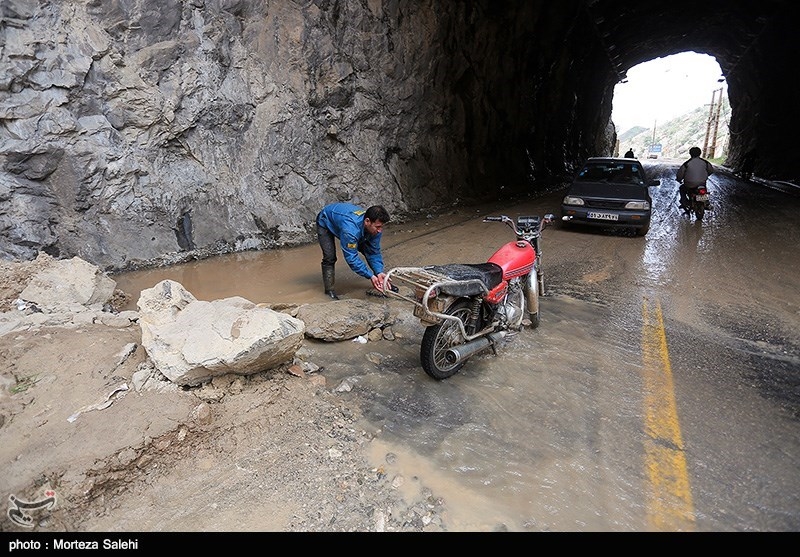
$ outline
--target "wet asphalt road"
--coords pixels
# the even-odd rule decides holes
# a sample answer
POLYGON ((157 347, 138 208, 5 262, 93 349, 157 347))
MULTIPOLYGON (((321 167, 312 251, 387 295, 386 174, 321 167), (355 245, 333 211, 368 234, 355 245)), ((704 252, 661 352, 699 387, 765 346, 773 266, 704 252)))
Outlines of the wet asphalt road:
MULTIPOLYGON (((699 223, 677 211, 676 161, 646 161, 646 170, 663 183, 652 190, 655 218, 645 238, 609 230, 568 227, 560 223, 544 232, 543 253, 546 287, 540 328, 516 335, 497 351, 473 357, 459 374, 443 382, 432 381, 419 367, 419 343, 423 329, 401 302, 389 301, 400 313, 395 342, 315 344, 311 349, 332 387, 347 379, 355 388, 342 396, 359 397, 368 419, 362 426, 379 434, 369 456, 389 471, 410 479, 408 498, 418 497, 413 486, 425 486, 448 501, 448 529, 467 531, 794 531, 800 529, 800 209, 797 190, 743 182, 721 169, 710 180, 714 209, 699 223)), ((227 256, 176 268, 118 276, 118 286, 131 293, 168 277, 179 281, 202 300, 240 294, 254 301, 322 301, 317 245, 269 253, 227 256)), ((384 234, 384 256, 389 266, 484 261, 513 234, 502 225, 481 223, 485 214, 558 214, 562 189, 546 195, 508 204, 456 209, 440 218, 391 225, 384 234)), ((336 289, 343 296, 364 298, 366 284, 339 264, 336 289)))

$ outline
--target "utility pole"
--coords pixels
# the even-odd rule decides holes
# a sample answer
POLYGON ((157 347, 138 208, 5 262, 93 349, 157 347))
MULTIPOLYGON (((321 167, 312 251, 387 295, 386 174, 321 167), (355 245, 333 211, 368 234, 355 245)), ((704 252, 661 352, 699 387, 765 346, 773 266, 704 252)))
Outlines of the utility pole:
POLYGON ((713 158, 714 154, 718 127, 719 119, 719 114, 721 109, 722 93, 722 88, 712 91, 712 100, 710 106, 706 132, 704 141, 703 154, 708 158, 713 158), (710 153, 709 150, 709 140, 712 135, 712 124, 713 126, 713 138, 710 144, 710 153), (717 93, 719 93, 719 99, 717 99, 717 93))
POLYGON ((653 133, 651 142, 647 155, 648 159, 653 152, 654 154, 654 150, 656 134, 657 118, 655 121, 654 119, 653 133))
POLYGON ((710 153, 707 158, 714 158, 716 149, 718 129, 719 125, 720 115, 722 104, 722 88, 716 90, 719 94, 717 101, 715 114, 714 115, 714 124, 711 143, 710 148, 710 153))

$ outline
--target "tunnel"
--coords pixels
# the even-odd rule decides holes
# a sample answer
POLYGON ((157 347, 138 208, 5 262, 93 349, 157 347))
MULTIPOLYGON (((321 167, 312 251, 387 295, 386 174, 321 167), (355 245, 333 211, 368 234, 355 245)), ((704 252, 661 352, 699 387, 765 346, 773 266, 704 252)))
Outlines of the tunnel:
MULTIPOLYGON (((737 169, 748 150, 758 150, 756 174, 764 178, 796 182, 799 174, 789 148, 800 118, 790 81, 800 52, 795 37, 798 20, 798 3, 782 1, 724 1, 651 3, 614 0, 587 0, 577 3, 559 3, 556 7, 542 2, 486 4, 481 25, 493 27, 499 35, 504 28, 509 42, 501 55, 476 59, 471 73, 494 76, 483 92, 484 99, 506 99, 506 105, 497 107, 497 115, 508 114, 508 122, 494 122, 494 128, 514 130, 504 136, 509 141, 494 141, 485 147, 489 156, 471 158, 483 167, 471 169, 477 176, 485 167, 485 160, 494 160, 498 171, 516 171, 511 181, 518 180, 524 171, 535 184, 538 177, 570 172, 586 157, 610 154, 615 137, 610 118, 614 86, 627 79, 626 72, 638 64, 685 51, 714 56, 727 83, 731 114, 727 166, 737 169)), ((461 76, 462 96, 474 95, 475 76, 461 76)), ((480 114, 476 113, 473 120, 480 122, 480 114)))

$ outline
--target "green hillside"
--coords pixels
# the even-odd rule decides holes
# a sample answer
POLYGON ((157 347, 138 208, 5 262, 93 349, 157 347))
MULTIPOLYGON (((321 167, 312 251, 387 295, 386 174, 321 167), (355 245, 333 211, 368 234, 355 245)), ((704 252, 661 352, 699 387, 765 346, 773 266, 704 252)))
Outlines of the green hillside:
POLYGON ((646 158, 652 144, 662 144, 661 158, 687 158, 689 148, 693 146, 703 147, 708 132, 709 149, 702 155, 717 163, 724 161, 728 144, 730 109, 727 98, 723 96, 719 116, 714 153, 711 158, 711 146, 714 129, 713 123, 709 126, 710 105, 699 107, 675 119, 662 123, 656 123, 655 135, 652 128, 635 127, 618 134, 618 144, 619 156, 632 147, 637 158, 646 158))

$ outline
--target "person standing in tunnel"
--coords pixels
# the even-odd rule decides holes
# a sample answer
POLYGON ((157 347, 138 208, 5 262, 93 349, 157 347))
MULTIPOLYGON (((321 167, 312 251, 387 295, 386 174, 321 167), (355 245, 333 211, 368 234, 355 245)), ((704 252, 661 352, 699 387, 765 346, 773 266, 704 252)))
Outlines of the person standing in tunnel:
POLYGON ((321 265, 325 294, 335 300, 340 299, 335 292, 335 264, 337 260, 335 239, 338 238, 345 259, 351 269, 357 274, 369 279, 376 290, 382 293, 382 286, 385 279, 384 266, 380 244, 383 227, 391 218, 384 206, 374 205, 365 210, 351 203, 334 203, 326 206, 318 213, 316 220, 318 240, 323 254, 321 265), (366 263, 358 256, 363 253, 366 263))
POLYGON ((702 152, 699 147, 693 146, 689 151, 690 158, 681 165, 677 171, 676 178, 680 184, 679 188, 680 198, 680 207, 684 209, 688 207, 688 189, 694 189, 705 184, 708 178, 714 171, 713 165, 708 161, 700 157, 702 152))

